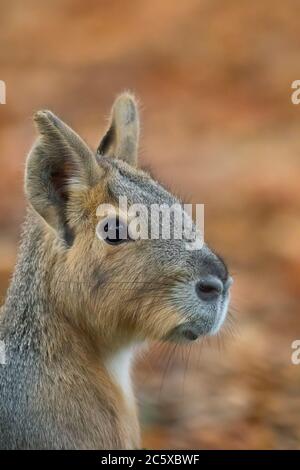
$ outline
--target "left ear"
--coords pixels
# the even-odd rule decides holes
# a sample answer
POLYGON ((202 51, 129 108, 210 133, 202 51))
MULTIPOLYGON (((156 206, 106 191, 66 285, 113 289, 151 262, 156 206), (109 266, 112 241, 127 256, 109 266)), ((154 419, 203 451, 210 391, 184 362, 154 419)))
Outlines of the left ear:
MULTIPOLYGON (((38 111, 35 116, 35 120, 39 133, 39 137, 30 152, 27 159, 25 177, 25 189, 28 200, 33 208, 58 235, 66 241, 69 246, 72 242, 72 237, 70 223, 70 218, 77 205, 78 195, 89 188, 94 186, 100 182, 103 174, 93 153, 79 136, 68 126, 50 111, 38 111)), ((75 217, 79 216, 76 212, 75 217)))
POLYGON ((137 164, 137 157, 139 138, 139 117, 137 104, 133 95, 126 92, 117 97, 112 108, 109 127, 106 133, 102 139, 97 150, 97 155, 106 155, 120 159, 135 167, 137 164))

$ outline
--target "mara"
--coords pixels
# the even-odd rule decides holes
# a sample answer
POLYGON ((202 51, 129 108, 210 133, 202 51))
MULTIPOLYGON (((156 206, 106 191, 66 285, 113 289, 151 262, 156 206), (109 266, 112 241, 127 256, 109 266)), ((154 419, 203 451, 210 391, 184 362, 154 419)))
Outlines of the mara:
MULTIPOLYGON (((226 317, 231 280, 224 262, 205 243, 200 250, 187 251, 184 239, 133 240, 129 237, 98 238, 95 233, 98 222, 97 207, 105 203, 117 206, 120 196, 126 197, 129 204, 141 203, 149 207, 153 204, 174 204, 180 201, 138 166, 139 122, 138 109, 134 96, 124 92, 116 100, 112 108, 110 124, 95 153, 70 127, 49 111, 38 111, 34 118, 39 135, 27 158, 25 174, 25 190, 28 206, 17 263, 0 317, 1 340, 5 345, 5 364, 0 365, 0 449, 134 449, 140 447, 140 430, 131 377, 131 364, 135 352, 144 342, 154 340, 180 342, 196 341, 200 336, 216 334, 226 317)), ((123 228, 126 223, 119 213, 112 222, 109 215, 104 222, 108 231, 111 223, 123 228)))

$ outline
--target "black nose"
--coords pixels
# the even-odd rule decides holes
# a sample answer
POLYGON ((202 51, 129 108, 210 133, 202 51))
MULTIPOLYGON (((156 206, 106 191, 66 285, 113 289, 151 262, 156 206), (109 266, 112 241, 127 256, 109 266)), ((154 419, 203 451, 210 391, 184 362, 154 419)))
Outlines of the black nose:
POLYGON ((200 299, 204 301, 210 301, 215 300, 222 294, 224 286, 223 285, 222 281, 218 278, 213 276, 209 276, 197 282, 195 287, 196 291, 197 294, 200 299))

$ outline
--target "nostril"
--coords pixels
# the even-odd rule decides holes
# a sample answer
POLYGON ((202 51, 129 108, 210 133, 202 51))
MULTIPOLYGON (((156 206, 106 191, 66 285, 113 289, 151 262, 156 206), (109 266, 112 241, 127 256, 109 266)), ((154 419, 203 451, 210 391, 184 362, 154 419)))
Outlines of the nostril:
POLYGON ((209 277, 204 279, 197 282, 196 287, 196 292, 198 296, 201 300, 207 301, 214 300, 222 293, 223 289, 223 285, 222 281, 217 278, 213 277, 209 277))

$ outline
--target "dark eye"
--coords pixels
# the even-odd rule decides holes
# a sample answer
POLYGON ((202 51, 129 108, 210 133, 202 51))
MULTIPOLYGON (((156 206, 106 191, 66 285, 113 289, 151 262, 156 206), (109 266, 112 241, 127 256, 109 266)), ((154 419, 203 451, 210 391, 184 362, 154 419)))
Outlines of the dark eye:
POLYGON ((108 244, 115 245, 120 244, 125 242, 129 239, 128 234, 127 224, 123 220, 118 217, 111 217, 107 218, 100 223, 97 228, 97 232, 101 239, 105 240, 108 244))

